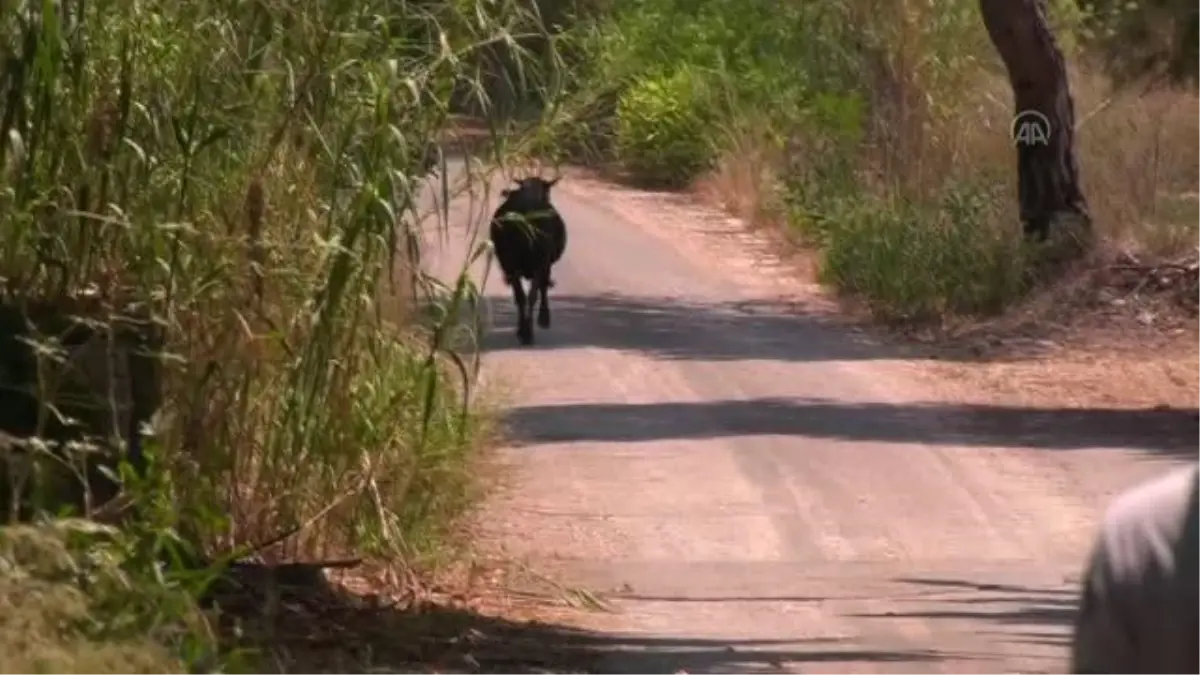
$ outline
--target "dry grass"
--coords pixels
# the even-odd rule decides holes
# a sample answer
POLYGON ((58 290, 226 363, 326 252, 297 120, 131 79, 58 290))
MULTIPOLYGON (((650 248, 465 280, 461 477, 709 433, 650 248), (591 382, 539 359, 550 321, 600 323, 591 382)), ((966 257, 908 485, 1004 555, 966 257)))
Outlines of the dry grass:
POLYGON ((780 201, 777 187, 780 183, 784 162, 783 152, 762 135, 745 129, 730 135, 727 149, 718 158, 713 170, 699 178, 692 187, 695 192, 732 215, 752 225, 783 225, 784 209, 780 201))
POLYGON ((713 170, 695 182, 695 190, 703 199, 764 230, 790 233, 773 239, 791 247, 806 240, 811 253, 799 273, 812 274, 842 296, 841 307, 852 319, 932 317, 935 321, 886 332, 948 358, 933 370, 983 397, 1112 406, 1195 406, 1199 390, 1195 274, 1162 279, 1124 264, 1132 259, 1145 267, 1196 256, 1200 151, 1197 116, 1200 99, 1195 90, 1166 88, 1113 90, 1109 78, 1077 52, 1069 52, 1071 87, 1076 102, 1078 159, 1099 245, 1090 256, 1038 287, 1025 286, 1017 216, 1015 152, 1010 139, 1011 88, 981 26, 966 24, 943 31, 918 16, 883 18, 867 12, 859 24, 879 29, 879 52, 868 59, 864 137, 839 145, 825 132, 775 126, 788 140, 783 146, 757 122, 736 123, 713 170), (816 177, 800 215, 789 202, 797 177, 816 177), (963 185, 973 209, 947 211, 944 195, 963 185), (963 296, 956 289, 990 286, 992 291, 963 296), (824 209, 824 223, 808 223, 808 212, 824 209), (848 170, 839 173, 835 165, 848 159, 848 170))
MULTIPOLYGON (((0 672, 177 673, 187 672, 187 665, 164 639, 188 620, 173 614, 165 624, 138 621, 154 615, 149 609, 157 598, 155 590, 141 598, 132 579, 121 568, 118 551, 102 538, 89 543, 84 532, 56 526, 13 526, 0 529, 0 617, 0 672)), ((173 597, 188 606, 185 594, 176 590, 173 597)), ((187 619, 199 620, 198 612, 187 619)))
MULTIPOLYGON (((1200 137, 1196 118, 1200 101, 1195 91, 1171 89, 1112 91, 1106 78, 1083 68, 1073 68, 1072 79, 1077 111, 1079 163, 1100 245, 1094 264, 1104 264, 1120 251, 1146 259, 1171 259, 1196 253, 1198 217, 1196 187, 1200 177, 1200 137)), ((883 133, 881 120, 874 121, 876 143, 866 143, 856 159, 858 195, 882 199, 903 195, 919 198, 931 196, 959 178, 978 177, 997 182, 995 207, 984 221, 973 224, 993 231, 997 239, 1011 238, 1016 233, 1015 156, 1008 136, 1011 98, 1006 79, 989 72, 980 72, 973 89, 960 97, 955 109, 932 125, 930 118, 905 117, 911 129, 883 133), (888 142, 918 135, 926 139, 923 145, 904 144, 909 163, 903 177, 896 175, 894 158, 902 153, 888 142)), ((710 201, 752 224, 779 225, 785 218, 781 204, 781 178, 821 155, 805 145, 782 152, 762 134, 742 133, 733 136, 713 171, 696 181, 696 191, 710 201)))
MULTIPOLYGON (((949 359, 932 367, 933 375, 958 382, 960 390, 995 401, 1129 407, 1196 407, 1200 386, 1195 284, 1177 276, 1163 284, 1143 283, 1155 275, 1125 268, 1131 258, 1148 267, 1167 261, 1195 258, 1197 250, 1197 184, 1200 180, 1200 133, 1196 122, 1200 98, 1193 89, 1112 90, 1107 78, 1083 66, 1072 68, 1071 81, 1076 103, 1079 162, 1099 244, 1093 253, 1051 284, 1013 297, 1003 314, 989 316, 944 315, 937 324, 891 336, 919 342, 949 359)), ((999 182, 989 217, 969 225, 990 231, 997 242, 1017 237, 1015 155, 1008 137, 1012 98, 1005 77, 984 71, 939 122, 920 147, 905 144, 911 164, 903 181, 888 173, 898 150, 885 142, 917 133, 881 133, 882 120, 874 119, 876 144, 865 144, 855 161, 858 174, 856 190, 862 199, 931 195, 959 178, 986 177, 999 182)), ((780 204, 781 178, 798 163, 756 133, 735 135, 713 171, 696 182, 699 195, 754 225, 776 230, 788 217, 780 204)), ((871 304, 860 296, 844 298, 843 309, 865 319, 871 304)), ((805 146, 800 169, 819 154, 805 146)))
MULTIPOLYGON (((617 141, 612 158, 635 177, 650 163, 674 174, 727 211, 754 224, 785 224, 819 252, 821 282, 864 302, 880 318, 903 322, 938 322, 954 316, 999 313, 1063 270, 1062 260, 1077 253, 1063 246, 1027 246, 1019 232, 1015 150, 1011 141, 1012 91, 1003 67, 973 4, 927 5, 850 1, 821 8, 787 6, 766 21, 751 21, 743 6, 712 0, 685 17, 652 2, 626 6, 600 28, 590 86, 579 86, 577 109, 615 87, 617 141), (662 38, 667 22, 675 22, 683 41, 662 38), (759 44, 760 55, 746 55, 740 45, 746 39, 759 44), (708 152, 716 149, 708 174, 695 177, 688 167, 710 167, 708 152), (696 87, 671 87, 676 80, 698 83, 696 87)), ((1078 154, 1100 242, 1098 262, 1122 249, 1142 256, 1167 257, 1189 253, 1196 234, 1195 200, 1180 195, 1195 193, 1197 153, 1194 90, 1114 91, 1079 39, 1083 16, 1072 6, 1054 5, 1052 20, 1071 69, 1078 124, 1078 154)), ((589 124, 586 134, 604 135, 606 126, 589 124)))
POLYGON ((1111 246, 1157 257, 1171 257, 1195 251, 1199 212, 1196 208, 1195 192, 1200 176, 1200 135, 1197 124, 1198 100, 1196 92, 1163 90, 1146 93, 1127 92, 1099 101, 1096 84, 1084 89, 1082 110, 1096 110, 1082 119, 1080 161, 1089 201, 1103 239, 1111 246))

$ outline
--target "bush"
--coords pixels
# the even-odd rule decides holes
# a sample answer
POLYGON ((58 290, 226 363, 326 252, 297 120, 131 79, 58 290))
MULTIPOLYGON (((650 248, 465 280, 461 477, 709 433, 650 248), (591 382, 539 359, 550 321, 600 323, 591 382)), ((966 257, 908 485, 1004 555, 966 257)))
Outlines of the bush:
POLYGON ((889 320, 906 321, 933 319, 952 313, 984 313, 997 311, 1022 293, 1024 274, 1022 243, 1015 228, 1003 227, 1005 210, 999 201, 999 195, 983 186, 964 183, 947 188, 937 203, 925 204, 898 199, 844 200, 822 220, 822 279, 845 291, 862 297, 879 317, 889 320))
POLYGON ((669 76, 644 78, 634 84, 622 94, 616 110, 617 156, 635 178, 650 184, 669 186, 684 185, 710 166, 715 154, 711 136, 710 121, 705 112, 706 103, 701 81, 689 71, 679 70, 669 76))

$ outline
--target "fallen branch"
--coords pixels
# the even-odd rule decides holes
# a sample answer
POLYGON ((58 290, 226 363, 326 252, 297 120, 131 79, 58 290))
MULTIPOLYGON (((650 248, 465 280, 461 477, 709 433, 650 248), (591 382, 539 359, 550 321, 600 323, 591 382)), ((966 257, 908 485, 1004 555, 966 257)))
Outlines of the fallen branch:
POLYGON ((1111 265, 1108 269, 1115 271, 1127 271, 1143 273, 1157 273, 1174 272, 1183 274, 1190 273, 1195 273, 1200 271, 1200 261, 1195 261, 1188 263, 1173 263, 1139 264, 1122 263, 1111 265))
POLYGON ((1139 293, 1152 283, 1164 290, 1169 287, 1194 286, 1200 278, 1200 258, 1190 257, 1182 260, 1143 263, 1129 253, 1120 254, 1118 261, 1104 268, 1109 272, 1122 277, 1115 285, 1134 286, 1128 295, 1132 296, 1139 293))

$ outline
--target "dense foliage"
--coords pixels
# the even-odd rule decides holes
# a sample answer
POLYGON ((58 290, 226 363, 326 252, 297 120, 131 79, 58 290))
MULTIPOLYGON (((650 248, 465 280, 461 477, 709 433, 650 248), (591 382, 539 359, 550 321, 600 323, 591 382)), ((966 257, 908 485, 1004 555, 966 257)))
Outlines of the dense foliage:
MULTIPOLYGON (((165 569, 137 581, 169 586, 203 571, 201 563, 251 550, 269 560, 372 553, 406 565, 437 549, 471 487, 467 463, 480 429, 469 374, 454 366, 445 346, 446 326, 412 322, 414 296, 447 308, 419 315, 453 317, 475 291, 466 277, 447 290, 419 268, 421 230, 440 226, 423 186, 431 142, 444 127, 453 97, 482 99, 487 47, 545 33, 527 3, 264 0, 187 2, 94 0, 5 2, 0 17, 0 266, 5 322, 5 431, 29 437, 3 450, 4 511, 16 517, 19 507, 58 513, 70 474, 90 476, 80 506, 93 515, 96 458, 136 437, 126 419, 130 409, 153 408, 142 449, 150 462, 119 470, 154 489, 131 492, 137 517, 123 527, 121 554, 133 568, 165 569), (129 332, 158 336, 124 343, 129 332), (25 349, 32 366, 13 355, 25 349)), ((506 58, 523 66, 522 87, 542 88, 553 51, 531 56, 517 49, 506 58)), ((116 603, 96 621, 139 624, 145 617, 116 603)))
MULTIPOLYGON (((1013 93, 974 2, 878 4, 846 0, 831 3, 741 2, 733 0, 612 0, 575 28, 573 92, 557 125, 558 151, 583 161, 615 162, 634 178, 652 184, 706 183, 744 216, 779 221, 821 251, 825 280, 866 300, 882 317, 908 320, 999 310, 1023 295, 1037 279, 1043 254, 1028 251, 1019 240, 1013 188, 1015 162, 1008 137, 1013 93)), ((1059 0, 1050 3, 1051 24, 1070 64, 1083 142, 1080 160, 1099 226, 1109 242, 1132 240, 1161 254, 1185 246, 1196 233, 1187 209, 1179 215, 1179 195, 1191 192, 1196 174, 1195 90, 1162 87, 1163 82, 1187 80, 1185 64, 1195 67, 1195 8, 1160 3, 1082 4, 1059 0), (1114 90, 1111 85, 1149 74, 1159 86, 1149 96, 1141 88, 1114 90), (1146 163, 1154 163, 1155 194, 1131 185, 1146 179, 1146 163)))

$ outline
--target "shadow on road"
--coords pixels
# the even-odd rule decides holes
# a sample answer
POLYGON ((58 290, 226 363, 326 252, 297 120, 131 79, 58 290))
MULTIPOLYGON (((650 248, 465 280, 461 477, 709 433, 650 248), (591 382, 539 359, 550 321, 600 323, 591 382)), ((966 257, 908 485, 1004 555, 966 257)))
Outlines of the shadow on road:
MULTIPOLYGON (((929 669, 927 664, 943 660, 943 656, 932 650, 877 650, 856 648, 848 644, 839 646, 838 639, 721 641, 698 639, 628 638, 605 636, 583 641, 584 647, 592 652, 590 672, 605 673, 780 673, 794 672, 797 664, 855 663, 860 668, 863 662, 878 663, 926 664, 920 669, 929 669)), ((823 666, 815 665, 814 670, 823 670, 823 666)))
POLYGON ((228 619, 237 617, 237 636, 228 645, 254 649, 262 658, 259 672, 573 673, 720 672, 740 673, 783 672, 780 664, 855 662, 925 663, 939 659, 935 652, 863 649, 829 639, 759 640, 727 640, 664 638, 600 633, 546 623, 505 619, 451 606, 427 603, 404 607, 378 607, 325 582, 308 581, 302 586, 278 586, 278 602, 267 602, 254 588, 222 600, 228 619))
MULTIPOLYGON (((779 302, 695 303, 673 298, 637 298, 615 294, 588 296, 550 294, 553 328, 537 333, 538 345, 533 349, 548 350, 590 347, 643 352, 661 359, 719 361, 751 359, 793 361, 864 360, 898 357, 898 349, 870 343, 847 330, 835 330, 822 326, 822 319, 809 315, 796 314, 779 302)), ((520 350, 515 338, 515 311, 512 301, 506 295, 491 297, 491 309, 494 325, 482 341, 483 351, 520 350)))
MULTIPOLYGON (((1032 335, 1015 335, 996 342, 985 341, 986 335, 967 336, 934 345, 894 340, 870 340, 864 330, 855 330, 848 318, 830 318, 807 312, 793 304, 777 301, 695 302, 673 297, 635 297, 613 293, 592 295, 550 294, 555 326, 549 331, 538 331, 538 350, 549 350, 587 347, 641 352, 660 359, 720 361, 735 360, 773 360, 791 362, 840 360, 925 359, 966 362, 1026 360, 1051 350, 1054 342, 1032 335)), ((506 291, 489 296, 492 328, 481 342, 483 351, 503 351, 519 349, 514 336, 515 316, 512 302, 506 291)))
POLYGON ((776 435, 856 441, 874 441, 977 446, 1016 446, 1051 449, 1130 448, 1172 454, 1195 454, 1200 424, 1193 409, 1053 409, 983 405, 848 403, 819 399, 764 399, 638 404, 591 403, 518 407, 509 412, 508 422, 515 438, 533 442, 628 442, 764 435, 776 435))
POLYGON ((919 607, 905 611, 892 611, 885 615, 856 614, 861 618, 917 618, 936 622, 944 619, 984 633, 995 634, 1005 641, 1020 644, 1043 645, 1065 648, 1069 646, 1072 628, 1077 609, 1077 596, 1074 590, 1061 588, 1044 588, 1002 584, 989 584, 949 579, 910 578, 897 580, 903 583, 944 591, 944 595, 923 598, 921 602, 937 607, 919 607))

